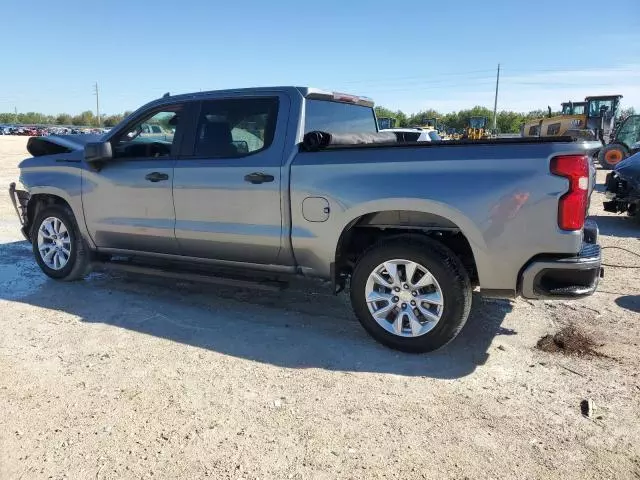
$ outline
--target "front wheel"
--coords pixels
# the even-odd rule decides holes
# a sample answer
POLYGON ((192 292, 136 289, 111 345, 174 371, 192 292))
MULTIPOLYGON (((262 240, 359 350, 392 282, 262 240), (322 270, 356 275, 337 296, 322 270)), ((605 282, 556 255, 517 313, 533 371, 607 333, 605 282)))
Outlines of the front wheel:
POLYGON ((41 209, 35 217, 31 236, 33 249, 36 261, 43 272, 48 276, 55 279, 70 281, 81 279, 87 274, 90 266, 90 255, 80 233, 73 213, 68 206, 52 205, 41 209))
POLYGON ((368 250, 357 263, 351 282, 351 301, 356 315, 363 326, 376 340, 391 348, 406 352, 417 353, 432 351, 443 346, 455 338, 465 324, 471 307, 472 289, 468 275, 463 265, 451 250, 439 243, 427 238, 423 239, 398 237, 381 242, 368 250))

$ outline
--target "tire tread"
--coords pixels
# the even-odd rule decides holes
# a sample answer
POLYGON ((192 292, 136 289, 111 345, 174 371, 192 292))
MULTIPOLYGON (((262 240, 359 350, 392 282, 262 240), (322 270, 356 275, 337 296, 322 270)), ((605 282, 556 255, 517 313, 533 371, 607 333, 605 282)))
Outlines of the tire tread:
POLYGON ((472 303, 472 288, 468 273, 458 257, 442 243, 420 235, 401 235, 384 239, 376 243, 363 252, 358 261, 352 277, 351 301, 355 313, 363 327, 377 340, 394 349, 412 353, 422 353, 440 348, 452 341, 460 333, 468 318, 472 303), (406 338, 393 335, 383 330, 372 317, 364 300, 364 293, 359 293, 358 289, 363 290, 362 284, 371 272, 365 270, 368 259, 381 255, 389 258, 396 255, 383 253, 399 250, 407 252, 405 258, 414 260, 418 257, 427 258, 433 262, 438 262, 444 270, 450 274, 450 278, 437 278, 446 299, 452 295, 456 298, 453 303, 455 311, 451 317, 451 305, 447 306, 439 324, 431 331, 420 337, 406 338))

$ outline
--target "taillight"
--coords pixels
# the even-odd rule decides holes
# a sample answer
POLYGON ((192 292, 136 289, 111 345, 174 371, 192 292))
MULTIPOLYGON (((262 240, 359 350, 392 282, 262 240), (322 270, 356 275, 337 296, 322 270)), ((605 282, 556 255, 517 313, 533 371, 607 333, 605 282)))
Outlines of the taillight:
POLYGON ((551 162, 551 172, 555 175, 566 177, 569 181, 569 190, 559 199, 558 218, 558 224, 561 229, 571 231, 583 228, 588 204, 589 174, 589 160, 587 156, 581 155, 569 155, 554 157, 551 162))

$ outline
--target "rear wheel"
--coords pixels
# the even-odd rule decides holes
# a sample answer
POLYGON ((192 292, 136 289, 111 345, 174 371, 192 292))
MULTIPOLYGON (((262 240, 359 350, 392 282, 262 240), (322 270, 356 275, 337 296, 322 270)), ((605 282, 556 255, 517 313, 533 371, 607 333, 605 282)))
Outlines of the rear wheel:
POLYGON ((68 281, 81 279, 88 273, 90 265, 90 255, 79 231, 74 215, 69 207, 60 205, 52 205, 42 209, 35 217, 31 237, 35 259, 42 271, 51 278, 68 281))
POLYGON ((367 251, 357 263, 351 282, 351 299, 354 310, 363 327, 377 340, 387 346, 402 351, 416 353, 432 351, 445 345, 458 334, 466 322, 471 307, 471 285, 465 269, 454 253, 442 245, 429 239, 417 239, 409 237, 399 237, 381 242, 367 251))
POLYGON ((623 145, 619 144, 612 144, 604 147, 599 151, 598 156, 598 160, 602 168, 609 170, 613 169, 619 162, 623 160, 629 156, 629 152, 623 145))

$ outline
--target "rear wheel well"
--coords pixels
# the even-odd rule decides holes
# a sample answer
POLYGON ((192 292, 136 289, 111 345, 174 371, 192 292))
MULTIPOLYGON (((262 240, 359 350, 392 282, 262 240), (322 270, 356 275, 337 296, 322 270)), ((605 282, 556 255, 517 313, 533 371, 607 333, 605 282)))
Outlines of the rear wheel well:
POLYGON ((365 215, 353 221, 345 228, 340 237, 336 251, 334 271, 336 284, 344 284, 345 279, 352 274, 358 260, 364 251, 381 240, 396 236, 423 236, 439 242, 451 250, 458 257, 465 268, 473 285, 478 285, 478 276, 475 259, 469 241, 460 230, 458 226, 447 219, 436 215, 419 212, 393 211, 391 212, 379 212, 365 215))

